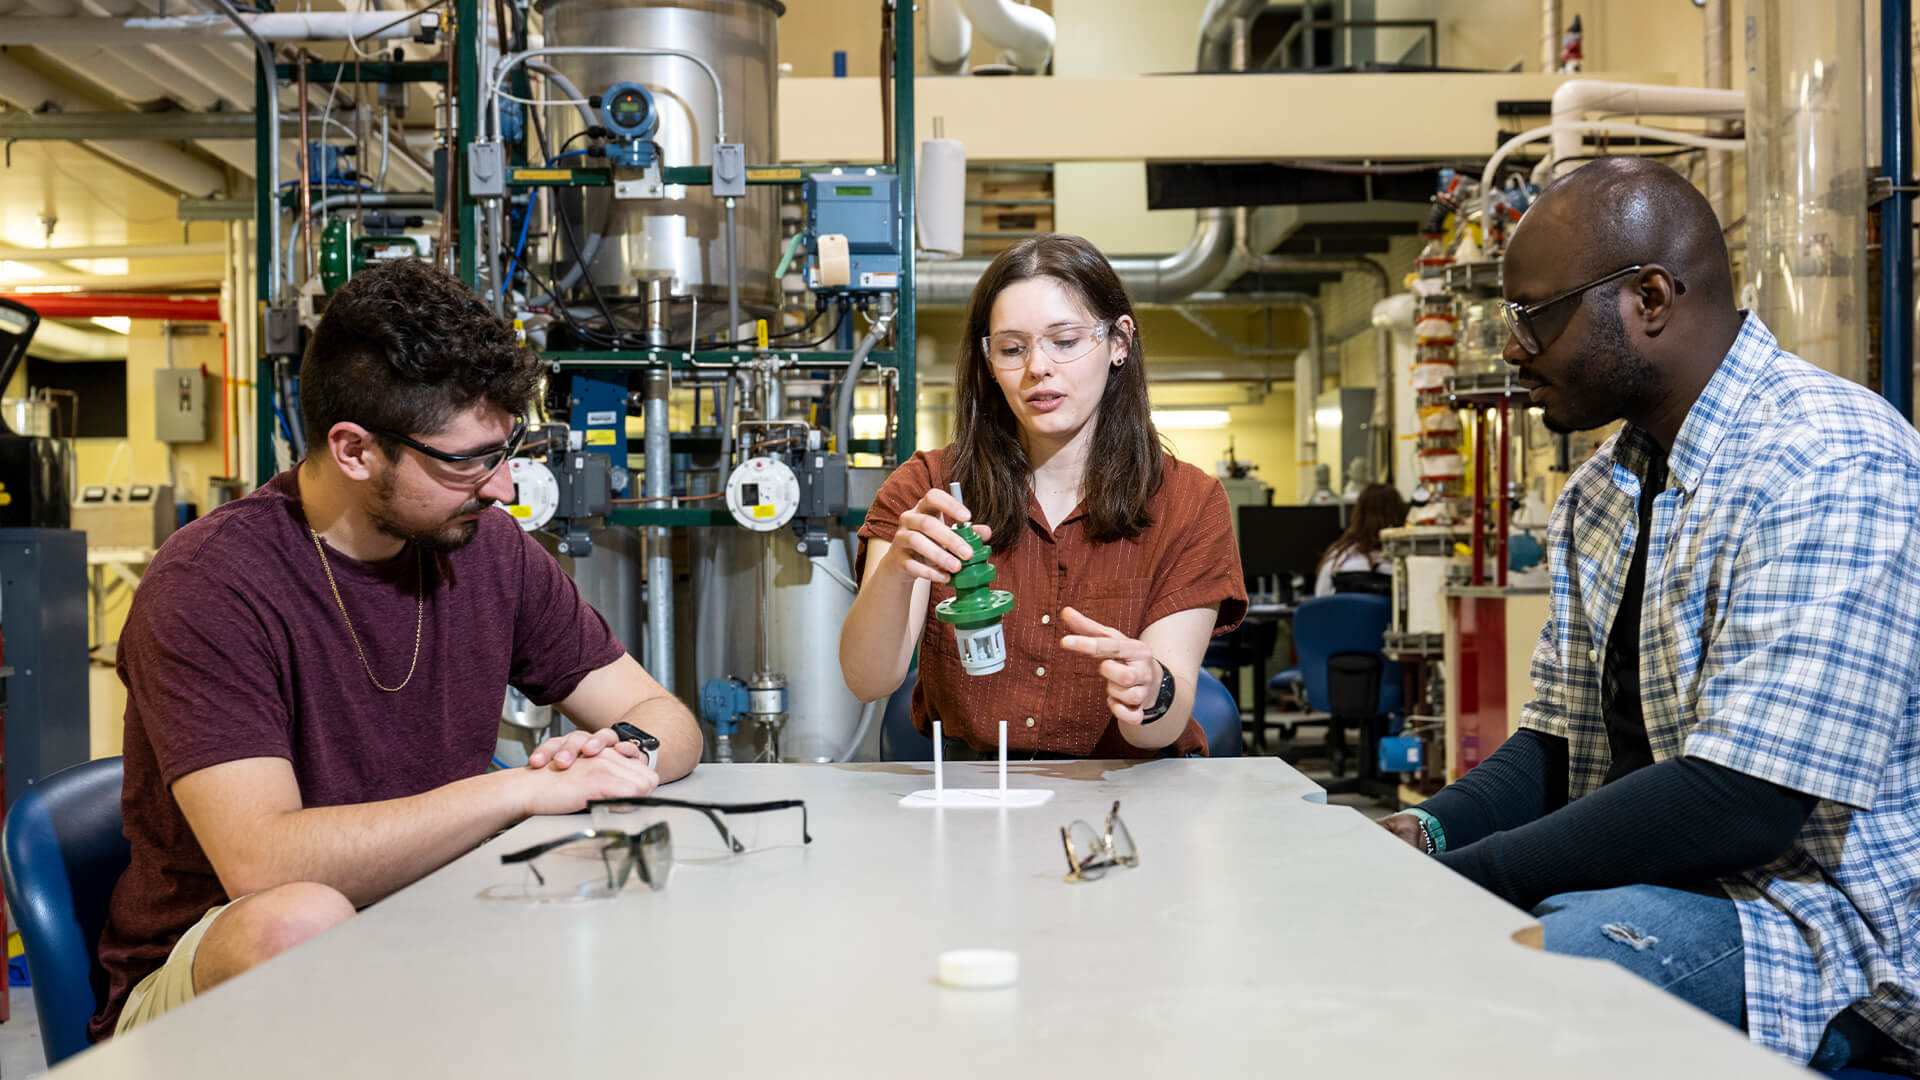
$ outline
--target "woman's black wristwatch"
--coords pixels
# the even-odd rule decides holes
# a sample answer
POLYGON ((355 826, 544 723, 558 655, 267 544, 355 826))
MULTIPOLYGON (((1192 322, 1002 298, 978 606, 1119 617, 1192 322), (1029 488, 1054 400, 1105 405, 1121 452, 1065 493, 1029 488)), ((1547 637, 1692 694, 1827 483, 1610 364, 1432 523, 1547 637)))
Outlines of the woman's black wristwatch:
POLYGON ((1142 723, 1150 723, 1159 719, 1167 713, 1173 704, 1175 696, 1175 684, 1172 674, 1165 664, 1155 661, 1162 669, 1162 676, 1155 701, 1144 709, 1142 723))

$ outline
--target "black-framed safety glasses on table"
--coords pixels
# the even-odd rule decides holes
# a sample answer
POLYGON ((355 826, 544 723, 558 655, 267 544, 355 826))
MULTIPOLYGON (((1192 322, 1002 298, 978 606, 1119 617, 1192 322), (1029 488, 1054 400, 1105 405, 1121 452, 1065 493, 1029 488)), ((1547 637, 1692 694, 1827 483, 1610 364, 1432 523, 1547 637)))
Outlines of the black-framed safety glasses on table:
POLYGON ((1060 830, 1068 868, 1066 882, 1097 881, 1110 869, 1117 866, 1136 867, 1139 861, 1138 853, 1131 834, 1119 816, 1120 803, 1116 800, 1106 818, 1104 831, 1097 831, 1085 820, 1076 820, 1060 830))
POLYGON ((528 899, 553 901, 598 899, 613 896, 624 888, 637 869, 640 879, 655 891, 666 888, 673 866, 671 829, 666 822, 656 822, 637 832, 595 829, 582 830, 501 856, 502 865, 524 864, 531 878, 524 893, 528 899))
MULTIPOLYGON (((1537 321, 1542 314, 1595 288, 1642 271, 1648 264, 1634 264, 1617 270, 1537 303, 1525 304, 1513 301, 1504 301, 1500 308, 1507 327, 1523 350, 1530 356, 1536 356, 1543 352, 1546 344, 1558 336, 1561 328, 1557 326, 1549 332, 1543 332, 1537 321)), ((1676 294, 1685 292, 1685 284, 1673 278, 1676 294)))
POLYGON ((588 804, 596 828, 617 829, 632 814, 646 812, 651 820, 663 818, 677 823, 683 852, 698 853, 701 849, 735 855, 792 841, 791 823, 783 829, 775 825, 760 826, 758 816, 791 809, 800 810, 800 844, 811 844, 805 800, 791 799, 750 802, 705 802, 653 796, 590 800, 588 804), (706 819, 720 840, 717 848, 703 830, 690 828, 694 816, 706 819))
POLYGON ((665 888, 676 864, 676 847, 682 861, 708 854, 726 858, 773 845, 775 830, 755 830, 743 840, 739 821, 787 809, 800 809, 800 843, 811 844, 805 802, 799 799, 744 803, 700 802, 657 797, 590 800, 595 826, 501 856, 502 864, 525 864, 531 878, 523 895, 535 900, 581 900, 616 895, 636 876, 656 892, 665 888), (633 827, 619 827, 622 820, 634 820, 633 827))

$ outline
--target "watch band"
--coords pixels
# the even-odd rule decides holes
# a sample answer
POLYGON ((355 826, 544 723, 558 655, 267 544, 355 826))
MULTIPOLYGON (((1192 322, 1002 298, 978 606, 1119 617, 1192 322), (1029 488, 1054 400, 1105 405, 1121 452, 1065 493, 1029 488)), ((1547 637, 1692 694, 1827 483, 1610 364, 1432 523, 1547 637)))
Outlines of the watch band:
POLYGON ((1433 814, 1418 807, 1413 807, 1403 812, 1415 817, 1419 822, 1427 842, 1428 854, 1437 854, 1446 850, 1446 840, 1444 830, 1440 822, 1433 814))
POLYGON ((1142 723, 1150 723, 1156 721, 1165 715, 1171 707, 1175 697, 1176 685, 1170 670, 1161 662, 1156 659, 1156 663, 1161 667, 1162 675, 1156 699, 1153 703, 1144 709, 1142 723))
POLYGON ((613 731, 620 740, 631 742, 645 754, 649 768, 657 768, 659 741, 656 737, 632 724, 623 721, 613 725, 613 731))

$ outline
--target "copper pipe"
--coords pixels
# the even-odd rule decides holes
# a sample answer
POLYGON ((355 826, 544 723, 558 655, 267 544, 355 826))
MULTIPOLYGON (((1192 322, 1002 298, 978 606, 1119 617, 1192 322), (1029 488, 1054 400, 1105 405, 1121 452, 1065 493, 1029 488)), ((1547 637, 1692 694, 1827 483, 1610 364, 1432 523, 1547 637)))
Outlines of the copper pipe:
MULTIPOLYGON (((299 116, 299 133, 300 145, 297 157, 300 171, 299 184, 299 198, 301 214, 302 246, 304 250, 306 276, 310 280, 315 273, 311 221, 310 155, 307 62, 309 54, 303 49, 294 56, 297 73, 297 97, 299 116)), ((276 109, 279 105, 276 99, 272 104, 276 109)))
POLYGON ((1509 423, 1511 415, 1507 397, 1503 394, 1498 403, 1498 455, 1496 499, 1496 536, 1495 551, 1497 584, 1504 588, 1508 585, 1509 562, 1508 554, 1510 519, 1510 509, 1508 495, 1509 475, 1510 437, 1509 423))

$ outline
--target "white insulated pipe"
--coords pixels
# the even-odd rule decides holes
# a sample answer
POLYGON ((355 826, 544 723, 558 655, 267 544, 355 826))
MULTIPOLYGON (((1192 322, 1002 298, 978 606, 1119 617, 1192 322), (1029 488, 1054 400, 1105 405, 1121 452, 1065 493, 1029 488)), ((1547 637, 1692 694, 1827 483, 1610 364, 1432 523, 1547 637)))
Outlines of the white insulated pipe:
POLYGON ((1023 71, 1039 71, 1044 69, 1051 55, 1056 33, 1053 17, 1035 8, 1015 3, 1010 0, 961 0, 960 7, 982 36, 1005 51, 1012 62, 1023 71))
MULTIPOLYGON (((1734 90, 1612 82, 1603 80, 1576 79, 1565 82, 1553 93, 1551 101, 1551 160, 1558 161, 1582 153, 1583 132, 1573 127, 1589 112, 1603 112, 1615 117, 1674 116, 1729 118, 1745 117, 1746 94, 1734 90)), ((1666 137, 1671 133, 1661 132, 1654 137, 1666 137)))
POLYGON ((1502 144, 1489 159, 1481 176, 1482 204, 1482 220, 1491 220, 1493 214, 1494 180, 1500 168, 1516 149, 1526 145, 1566 133, 1602 132, 1662 140, 1673 144, 1698 147, 1706 150, 1744 151, 1745 139, 1712 138, 1618 121, 1573 121, 1548 125, 1515 135, 1502 144))
MULTIPOLYGON (((248 41, 245 33, 222 13, 117 18, 25 16, 11 15, 0 19, 0 45, 25 45, 144 46, 158 43, 248 41)), ((400 15, 387 11, 243 14, 243 18, 258 38, 276 42, 376 41, 412 39, 421 29, 421 19, 431 17, 437 27, 438 13, 416 12, 400 15)))
POLYGON ((935 74, 960 74, 965 72, 971 54, 972 40, 972 24, 962 9, 961 0, 927 0, 927 51, 930 67, 935 74))

